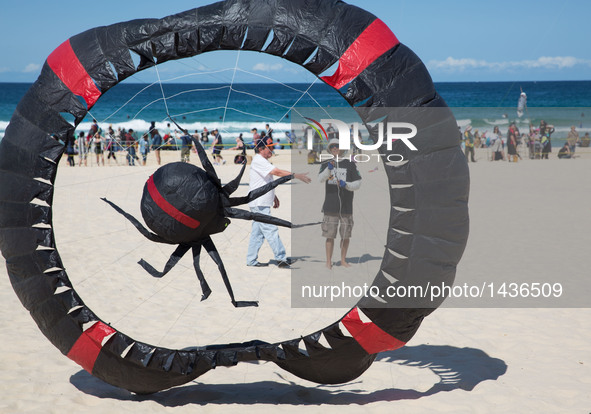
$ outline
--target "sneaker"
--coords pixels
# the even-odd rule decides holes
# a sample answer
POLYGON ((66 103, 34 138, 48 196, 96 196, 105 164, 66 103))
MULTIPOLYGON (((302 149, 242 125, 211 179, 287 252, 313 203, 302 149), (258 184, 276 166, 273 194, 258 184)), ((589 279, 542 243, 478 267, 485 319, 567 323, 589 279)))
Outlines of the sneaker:
POLYGON ((282 269, 290 269, 290 263, 287 262, 289 261, 282 261, 278 262, 277 266, 282 269))
POLYGON ((247 266, 252 267, 264 267, 268 266, 268 263, 264 263, 256 262, 257 263, 247 265, 247 266))

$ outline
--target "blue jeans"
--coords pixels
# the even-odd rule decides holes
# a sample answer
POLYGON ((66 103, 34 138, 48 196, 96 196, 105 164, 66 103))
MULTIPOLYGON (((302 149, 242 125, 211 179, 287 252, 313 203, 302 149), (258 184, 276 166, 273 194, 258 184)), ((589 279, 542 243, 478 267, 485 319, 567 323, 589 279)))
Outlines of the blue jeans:
MULTIPOLYGON (((278 229, 276 225, 253 221, 247 255, 247 265, 253 265, 257 263, 258 253, 265 239, 267 240, 274 254, 276 261, 286 261, 286 253, 285 248, 278 235, 278 229)), ((251 212, 270 215, 270 207, 261 207, 263 206, 250 208, 251 212)))
POLYGON ((127 152, 128 151, 127 157, 128 165, 133 166, 135 165, 135 160, 136 154, 135 149, 133 145, 132 145, 128 148, 127 152))

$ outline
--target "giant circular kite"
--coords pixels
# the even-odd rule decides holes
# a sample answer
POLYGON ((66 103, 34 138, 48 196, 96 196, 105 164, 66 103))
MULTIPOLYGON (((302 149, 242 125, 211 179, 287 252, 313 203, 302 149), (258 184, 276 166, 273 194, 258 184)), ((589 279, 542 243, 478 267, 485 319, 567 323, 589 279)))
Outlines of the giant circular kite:
MULTIPOLYGON (((360 376, 372 363, 378 352, 400 348, 414 335, 424 317, 431 313, 438 303, 430 307, 397 303, 398 298, 388 298, 387 306, 372 297, 363 299, 338 321, 319 331, 275 344, 256 340, 244 343, 206 346, 179 350, 156 347, 131 338, 101 320, 84 303, 71 284, 57 250, 52 225, 52 200, 58 163, 75 128, 60 113, 71 113, 80 124, 87 112, 108 89, 137 72, 163 62, 217 50, 251 50, 278 56, 305 67, 338 91, 348 84, 344 97, 351 106, 384 107, 440 108, 444 115, 430 121, 413 140, 422 151, 405 154, 406 164, 384 164, 391 189, 391 211, 384 256, 373 285, 381 291, 394 284, 451 284, 467 241, 469 172, 460 148, 455 118, 435 90, 426 68, 411 50, 403 46, 383 22, 370 13, 337 0, 228 0, 160 19, 143 19, 92 29, 64 41, 47 59, 39 77, 17 106, 0 144, 0 246, 14 290, 43 333, 59 350, 95 376, 111 384, 138 393, 150 393, 186 383, 217 366, 231 366, 243 361, 268 360, 300 377, 320 383, 342 383, 360 376), (321 75, 337 62, 339 67, 331 77, 321 75), (138 66, 134 65, 130 50, 142 57, 138 66), (371 322, 361 321, 362 312, 371 322)), ((405 151, 395 145, 392 151, 405 151)))

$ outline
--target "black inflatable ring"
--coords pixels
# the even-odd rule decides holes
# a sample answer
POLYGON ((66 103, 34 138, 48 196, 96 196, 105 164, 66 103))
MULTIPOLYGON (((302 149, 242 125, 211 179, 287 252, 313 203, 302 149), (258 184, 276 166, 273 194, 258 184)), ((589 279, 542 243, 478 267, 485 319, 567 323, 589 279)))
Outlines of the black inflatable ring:
POLYGON ((335 0, 228 0, 160 19, 138 20, 91 29, 64 42, 47 58, 40 76, 20 102, 0 144, 0 246, 14 291, 46 337, 64 354, 107 383, 139 393, 149 393, 186 383, 215 367, 235 365, 238 361, 269 360, 298 376, 319 383, 342 383, 357 377, 370 366, 378 352, 404 346, 433 308, 385 306, 369 298, 361 301, 339 321, 307 336, 274 344, 256 341, 183 350, 165 349, 136 341, 105 323, 87 307, 71 285, 55 245, 52 223, 53 185, 66 140, 74 135, 74 129, 59 113, 67 112, 75 116, 77 125, 103 93, 127 77, 154 64, 216 50, 245 50, 260 51, 292 61, 318 76, 338 61, 338 69, 333 76, 321 78, 336 89, 349 85, 344 97, 352 106, 381 107, 441 107, 447 116, 438 120, 437 132, 413 140, 420 148, 419 154, 408 154, 406 165, 385 165, 391 191, 392 208, 384 257, 373 285, 383 289, 395 283, 452 283, 467 240, 469 175, 465 158, 461 152, 455 119, 438 94, 424 65, 380 20, 368 12, 335 0), (135 67, 129 50, 141 55, 141 63, 135 67), (363 312, 372 322, 362 322, 358 312, 363 312), (318 340, 323 336, 330 346, 323 346, 318 340), (271 30, 273 39, 263 51, 271 30), (338 328, 341 322, 348 332, 338 328))

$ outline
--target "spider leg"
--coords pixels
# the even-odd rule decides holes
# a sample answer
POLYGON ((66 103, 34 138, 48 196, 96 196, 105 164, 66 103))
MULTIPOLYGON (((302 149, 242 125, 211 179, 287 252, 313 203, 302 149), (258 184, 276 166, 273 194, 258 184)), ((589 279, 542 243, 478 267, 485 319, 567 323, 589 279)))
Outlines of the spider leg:
POLYGON ((194 143, 196 147, 197 152, 203 167, 209 177, 213 179, 214 183, 216 183, 219 188, 221 188, 221 183, 213 166, 207 157, 207 155, 198 140, 189 134, 188 130, 183 128, 177 123, 175 119, 168 114, 168 118, 185 134, 189 136, 194 143))
POLYGON ((217 265, 232 302, 235 307, 246 307, 253 306, 258 307, 258 301, 236 301, 234 297, 233 291, 227 274, 220 256, 211 238, 207 237, 203 242, 203 246, 207 251, 212 259, 217 265))
POLYGON ((178 262, 183 256, 190 248, 190 246, 185 244, 179 244, 166 263, 163 271, 159 272, 143 259, 138 262, 149 274, 156 278, 160 278, 167 274, 178 262))
POLYGON ((261 196, 273 189, 279 185, 284 183, 290 180, 294 177, 292 173, 292 175, 284 176, 251 191, 244 197, 237 197, 229 198, 229 205, 234 206, 244 204, 256 199, 261 196))
MULTIPOLYGON (((224 185, 222 189, 225 193, 228 196, 234 192, 235 192, 239 185, 245 170, 246 164, 246 162, 244 162, 240 171, 236 178, 224 185)), ((245 155, 245 151, 243 151, 243 155, 245 155)))
POLYGON ((225 208, 224 213, 226 217, 248 220, 258 221, 259 222, 277 225, 294 229, 315 225, 321 224, 321 222, 316 222, 301 224, 294 224, 290 222, 276 217, 258 213, 253 213, 249 211, 244 210, 235 208, 225 208))
POLYGON ((202 296, 201 301, 207 299, 211 293, 211 290, 206 281, 199 264, 201 248, 201 243, 197 243, 192 246, 193 259, 193 263, 202 291, 202 296))
POLYGON ((136 219, 131 215, 123 210, 119 207, 110 201, 105 198, 100 199, 104 201, 110 205, 119 213, 129 220, 139 232, 151 241, 162 243, 171 244, 176 244, 165 239, 151 232, 147 229, 136 219))
POLYGON ((207 157, 207 154, 198 140, 192 136, 190 136, 196 148, 197 153, 200 159, 202 165, 204 169, 208 175, 219 188, 221 188, 221 182, 213 166, 207 157))
POLYGON ((227 217, 248 220, 252 220, 264 223, 276 225, 284 227, 292 228, 293 226, 291 222, 269 215, 259 213, 255 213, 248 211, 240 209, 234 208, 225 208, 224 212, 227 217))

